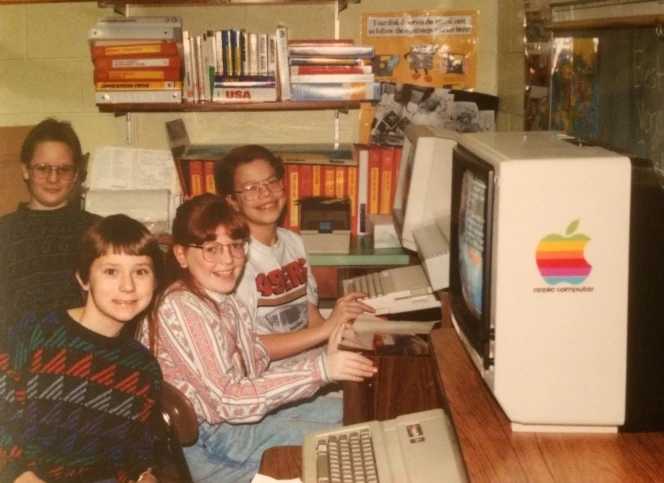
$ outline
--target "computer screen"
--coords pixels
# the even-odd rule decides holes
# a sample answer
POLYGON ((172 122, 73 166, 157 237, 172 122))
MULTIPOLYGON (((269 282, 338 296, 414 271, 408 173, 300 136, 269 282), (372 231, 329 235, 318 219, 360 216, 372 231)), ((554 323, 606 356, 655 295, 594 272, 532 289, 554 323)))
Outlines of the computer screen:
POLYGON ((451 210, 449 299, 453 322, 476 367, 517 431, 577 431, 590 432, 664 430, 664 392, 652 389, 664 386, 664 325, 664 306, 660 298, 664 279, 664 187, 651 162, 554 132, 464 134, 453 151, 451 210))
POLYGON ((425 225, 433 223, 436 218, 449 215, 450 209, 452 151, 458 137, 456 132, 434 127, 410 125, 406 129, 401 162, 399 168, 393 211, 395 226, 403 247, 412 251, 417 251, 413 231, 425 225))
POLYGON ((489 324, 488 311, 484 311, 490 291, 491 280, 489 272, 491 229, 491 213, 489 209, 491 200, 493 167, 489 164, 473 156, 465 149, 455 149, 453 157, 455 167, 452 178, 451 212, 450 269, 450 297, 454 299, 454 306, 457 312, 457 318, 475 351, 482 355, 483 366, 488 369, 490 360, 489 347, 489 324))

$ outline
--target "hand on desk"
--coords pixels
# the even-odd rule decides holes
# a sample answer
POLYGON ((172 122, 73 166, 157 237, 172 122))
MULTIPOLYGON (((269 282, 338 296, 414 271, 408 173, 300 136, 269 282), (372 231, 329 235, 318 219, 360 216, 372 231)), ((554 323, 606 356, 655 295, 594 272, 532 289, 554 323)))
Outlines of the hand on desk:
POLYGON ((344 324, 339 324, 333 331, 328 341, 327 356, 327 368, 330 378, 335 381, 349 381, 360 382, 368 377, 372 377, 377 371, 371 360, 357 353, 341 350, 337 347, 342 339, 342 333, 347 326, 344 324))
POLYGON ((351 292, 338 299, 330 315, 323 324, 329 336, 338 327, 351 323, 360 315, 365 312, 374 313, 375 309, 359 300, 369 295, 363 292, 351 292))

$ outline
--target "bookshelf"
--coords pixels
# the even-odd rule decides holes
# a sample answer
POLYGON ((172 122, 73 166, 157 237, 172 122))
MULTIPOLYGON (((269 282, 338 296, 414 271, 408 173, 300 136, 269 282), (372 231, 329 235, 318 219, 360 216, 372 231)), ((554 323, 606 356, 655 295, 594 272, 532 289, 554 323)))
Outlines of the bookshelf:
POLYGON ((325 101, 299 102, 287 101, 240 103, 216 103, 212 102, 194 103, 137 103, 115 104, 98 104, 99 111, 103 113, 113 113, 118 116, 130 113, 153 112, 209 112, 252 111, 319 110, 336 110, 344 112, 353 109, 359 109, 361 101, 350 101, 325 101))

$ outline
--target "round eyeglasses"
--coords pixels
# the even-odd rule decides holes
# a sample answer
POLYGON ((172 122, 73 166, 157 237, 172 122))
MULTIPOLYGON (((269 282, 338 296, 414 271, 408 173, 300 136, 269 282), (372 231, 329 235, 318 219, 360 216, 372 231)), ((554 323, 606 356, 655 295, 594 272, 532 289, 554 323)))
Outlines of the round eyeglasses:
POLYGON ((58 177, 63 180, 72 180, 76 172, 75 166, 71 165, 64 165, 54 166, 46 164, 35 164, 28 167, 33 178, 38 179, 44 179, 50 176, 51 173, 55 171, 58 177))
POLYGON ((265 187, 272 193, 278 193, 284 190, 283 178, 271 177, 266 180, 249 184, 245 186, 239 191, 234 191, 234 193, 241 194, 246 201, 252 201, 259 196, 261 188, 265 187))
POLYGON ((245 257, 248 252, 249 245, 245 240, 228 244, 222 244, 218 242, 207 242, 202 245, 190 244, 186 246, 201 249, 203 257, 206 261, 212 263, 218 261, 222 256, 225 247, 228 248, 230 255, 234 258, 240 259, 245 257))

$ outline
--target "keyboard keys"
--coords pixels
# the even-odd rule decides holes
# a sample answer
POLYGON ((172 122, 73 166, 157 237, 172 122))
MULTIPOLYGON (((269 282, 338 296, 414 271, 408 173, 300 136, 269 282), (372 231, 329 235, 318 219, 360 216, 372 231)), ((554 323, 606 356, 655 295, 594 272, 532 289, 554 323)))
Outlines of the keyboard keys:
POLYGON ((367 428, 360 431, 352 431, 319 439, 316 446, 317 458, 317 483, 379 483, 371 435, 367 428))

